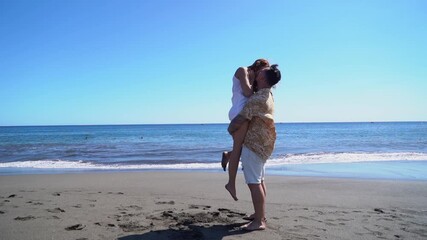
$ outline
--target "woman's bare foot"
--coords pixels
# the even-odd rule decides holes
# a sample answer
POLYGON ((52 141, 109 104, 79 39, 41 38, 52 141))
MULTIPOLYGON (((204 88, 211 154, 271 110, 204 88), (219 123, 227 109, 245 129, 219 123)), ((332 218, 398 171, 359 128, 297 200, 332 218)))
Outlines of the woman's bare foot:
POLYGON ((229 186, 229 184, 226 184, 225 187, 226 189, 230 194, 235 201, 238 201, 238 199, 236 195, 236 191, 235 186, 233 187, 229 186))
POLYGON ((266 228, 266 226, 265 221, 259 221, 253 220, 253 221, 249 223, 242 226, 244 230, 249 231, 256 231, 265 230, 266 228))
POLYGON ((221 165, 224 171, 226 171, 226 167, 228 163, 229 159, 229 152, 224 151, 222 155, 222 158, 221 165))

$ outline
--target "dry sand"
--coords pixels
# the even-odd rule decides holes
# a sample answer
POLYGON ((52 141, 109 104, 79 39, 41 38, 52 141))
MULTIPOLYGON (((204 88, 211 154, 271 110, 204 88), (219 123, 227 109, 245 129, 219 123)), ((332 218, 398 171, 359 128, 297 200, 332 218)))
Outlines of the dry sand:
POLYGON ((247 222, 241 219, 245 214, 251 214, 253 210, 248 189, 244 183, 241 175, 238 176, 238 193, 239 201, 234 202, 224 188, 227 175, 214 173, 134 172, 128 173, 115 173, 0 176, 0 239, 118 239, 122 240, 137 239, 332 239, 427 239, 427 182, 363 180, 268 176, 267 181, 267 230, 247 233, 241 230, 240 226, 247 222))

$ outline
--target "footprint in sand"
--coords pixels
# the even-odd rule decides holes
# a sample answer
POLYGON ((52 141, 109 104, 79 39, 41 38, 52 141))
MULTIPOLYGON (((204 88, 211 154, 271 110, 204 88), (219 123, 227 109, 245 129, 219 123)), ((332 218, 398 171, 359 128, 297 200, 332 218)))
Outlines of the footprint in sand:
POLYGON ((29 203, 33 205, 43 205, 43 203, 39 202, 38 202, 29 201, 25 203, 29 203))
POLYGON ((378 213, 385 213, 382 209, 378 208, 375 208, 374 211, 378 213))
POLYGON ((227 214, 227 217, 243 217, 247 215, 244 213, 242 213, 230 210, 231 209, 222 208, 218 208, 218 211, 223 213, 227 214))
POLYGON ((127 207, 137 210, 142 210, 143 208, 139 206, 135 205, 131 205, 127 207))
POLYGON ((189 204, 189 209, 201 209, 206 210, 211 208, 211 206, 207 205, 199 205, 191 204, 190 206, 189 204))
POLYGON ((164 204, 173 205, 176 203, 173 201, 160 201, 155 203, 158 205, 163 205, 164 204))
POLYGON ((53 213, 59 213, 64 212, 66 211, 60 208, 55 208, 53 209, 47 209, 48 212, 53 213))
POLYGON ((296 225, 293 227, 299 230, 306 230, 310 228, 305 227, 307 226, 301 225, 296 225))
POLYGON ((72 225, 65 228, 65 230, 69 231, 74 230, 81 230, 86 227, 84 226, 86 225, 78 224, 74 224, 76 225, 72 225))
POLYGON ((24 217, 19 217, 19 216, 15 218, 14 219, 14 220, 23 221, 31 220, 37 218, 31 215, 29 215, 24 217))
POLYGON ((344 222, 351 221, 352 221, 352 219, 350 219, 338 218, 335 220, 344 222))
POLYGON ((114 192, 109 192, 106 194, 113 194, 122 195, 125 193, 121 192, 113 193, 114 192))
POLYGON ((107 224, 99 222, 95 222, 94 224, 98 226, 103 226, 112 227, 116 227, 116 225, 111 223, 107 223, 107 224))

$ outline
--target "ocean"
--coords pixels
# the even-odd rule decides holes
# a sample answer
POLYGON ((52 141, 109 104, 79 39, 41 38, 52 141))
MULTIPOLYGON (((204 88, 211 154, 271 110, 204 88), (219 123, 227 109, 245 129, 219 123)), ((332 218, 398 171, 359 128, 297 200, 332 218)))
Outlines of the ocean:
MULTIPOLYGON (((230 149, 232 141, 227 132, 227 124, 172 124, 168 125, 111 125, 77 126, 34 126, 0 127, 0 175, 21 174, 29 174, 74 173, 100 171, 205 171, 222 172, 220 161, 222 151, 230 149)), ((427 122, 365 122, 363 123, 276 123, 277 139, 275 149, 266 166, 266 173, 272 175, 340 177, 415 180, 427 180, 427 122)))

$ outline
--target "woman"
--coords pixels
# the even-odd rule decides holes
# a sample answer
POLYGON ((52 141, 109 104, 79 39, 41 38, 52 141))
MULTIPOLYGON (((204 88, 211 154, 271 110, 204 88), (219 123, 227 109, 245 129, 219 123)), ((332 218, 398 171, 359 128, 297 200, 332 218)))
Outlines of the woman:
MULTIPOLYGON (((254 82, 257 72, 266 67, 269 67, 269 62, 265 59, 257 59, 251 66, 245 67, 239 67, 236 71, 233 77, 233 85, 232 90, 233 94, 232 99, 232 106, 229 112, 229 119, 230 121, 238 115, 245 105, 247 100, 256 90, 256 82, 254 82)), ((243 143, 246 134, 248 123, 246 123, 237 131, 232 135, 233 141, 233 149, 229 152, 223 152, 221 164, 225 172, 227 163, 229 163, 229 167, 228 171, 229 175, 229 180, 225 187, 229 192, 235 201, 237 201, 235 182, 243 143)))

